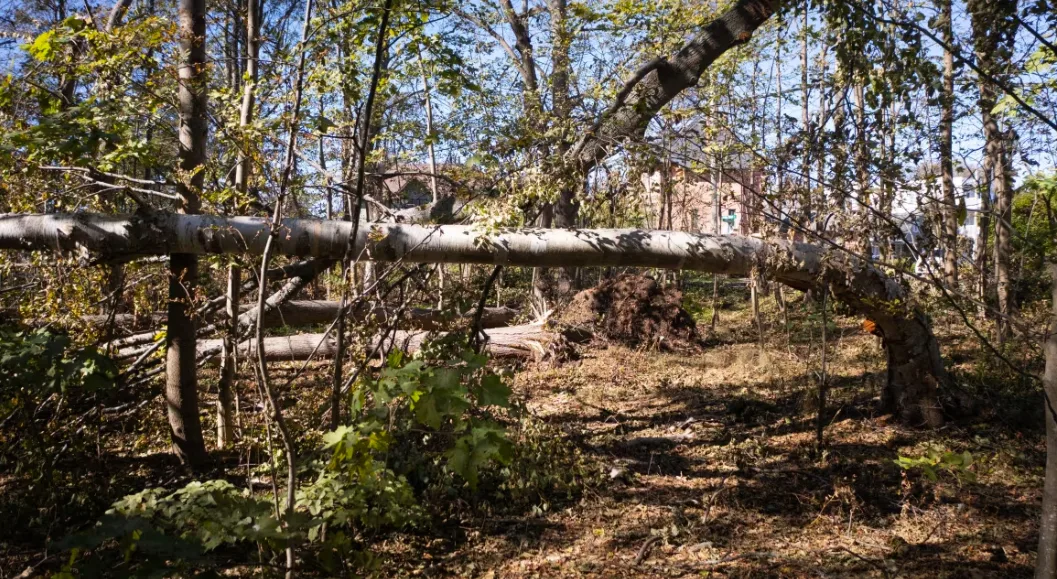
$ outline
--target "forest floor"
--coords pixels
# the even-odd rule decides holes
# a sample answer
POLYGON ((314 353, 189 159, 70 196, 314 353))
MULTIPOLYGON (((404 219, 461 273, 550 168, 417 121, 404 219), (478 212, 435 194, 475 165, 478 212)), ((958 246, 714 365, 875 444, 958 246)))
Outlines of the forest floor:
MULTIPOLYGON (((581 456, 583 489, 572 496, 541 496, 524 504, 503 505, 482 495, 476 505, 431 505, 431 511, 446 513, 427 528, 383 536, 372 543, 383 577, 463 577, 478 579, 534 577, 1028 577, 1032 574, 1045 453, 1039 391, 1003 380, 965 329, 956 323, 938 319, 936 325, 950 367, 981 404, 978 412, 931 431, 911 429, 877 413, 878 398, 885 375, 883 353, 877 338, 861 332, 859 319, 838 316, 829 321, 828 393, 824 451, 816 451, 817 387, 820 375, 820 316, 797 305, 789 332, 775 311, 765 311, 765 339, 761 345, 745 302, 728 303, 715 330, 703 329, 704 345, 688 352, 660 352, 599 343, 582 348, 579 359, 552 366, 531 364, 514 373, 513 390, 533 422, 561 435, 581 456), (928 456, 929 449, 972 454, 973 463, 966 471, 939 468, 934 482, 919 468, 904 471, 895 460, 928 456)), ((76 505, 31 505, 6 492, 0 476, 0 507, 39 510, 53 539, 91 522, 117 497, 151 486, 174 488, 186 477, 162 442, 167 438, 163 416, 151 403, 125 418, 128 432, 97 453, 111 457, 87 471, 93 477, 68 481, 89 493, 76 505)), ((58 560, 18 528, 0 532, 0 578, 12 577, 41 559, 58 560)), ((291 413, 315 427, 327 390, 327 366, 299 378, 295 391, 284 394, 292 403, 291 413)), ((232 453, 228 468, 237 471, 243 459, 232 453)), ((211 405, 216 396, 208 390, 202 405, 211 405)), ((711 312, 695 311, 699 325, 711 312)), ((279 368, 276 375, 292 375, 294 368, 279 368)))
MULTIPOLYGON (((912 430, 875 414, 885 366, 877 338, 861 333, 854 318, 838 318, 830 338, 828 382, 830 386, 824 452, 816 452, 816 418, 819 353, 817 338, 782 344, 780 335, 763 348, 751 336, 722 328, 753 328, 745 311, 723 321, 700 353, 660 353, 613 346, 587 349, 581 360, 549 369, 527 370, 517 374, 515 390, 535 417, 561 429, 604 474, 572 504, 542 505, 525 516, 463 519, 450 539, 399 539, 381 546, 394 561, 390 576, 550 577, 1028 577, 1032 574, 1045 453, 1037 416, 992 398, 978 414, 935 431, 912 430), (940 471, 934 482, 917 469, 906 472, 894 462, 899 457, 924 457, 929 448, 971 453, 974 463, 964 472, 940 471)), ((969 373, 979 352, 967 346, 946 353, 969 373)))

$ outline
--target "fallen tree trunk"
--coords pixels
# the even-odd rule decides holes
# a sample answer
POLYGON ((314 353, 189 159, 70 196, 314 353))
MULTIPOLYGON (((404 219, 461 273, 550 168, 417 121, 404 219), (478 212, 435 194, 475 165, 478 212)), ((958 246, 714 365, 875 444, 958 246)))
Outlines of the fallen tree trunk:
MULTIPOLYGON (((293 300, 266 313, 264 324, 270 328, 287 326, 294 327, 331 323, 337 317, 340 306, 340 301, 293 300)), ((450 329, 458 323, 471 323, 474 313, 470 311, 452 317, 442 310, 423 308, 411 308, 404 312, 402 319, 408 329, 427 330, 439 330, 450 329)), ((154 345, 157 332, 147 331, 110 342, 111 347, 119 350, 116 356, 118 360, 135 358, 154 345)), ((518 314, 517 310, 506 307, 489 307, 482 313, 481 328, 491 328, 508 326, 518 314)), ((351 318, 361 322, 370 319, 385 321, 393 314, 392 310, 378 306, 373 308, 363 307, 350 313, 351 318)), ((244 314, 240 319, 240 326, 249 327, 253 322, 253 317, 244 314)), ((215 324, 200 329, 200 334, 207 335, 217 328, 215 324)), ((241 309, 245 312, 255 311, 255 304, 241 304, 241 309)), ((99 316, 85 316, 90 323, 99 316)), ((158 321, 164 321, 164 315, 160 315, 158 321)), ((104 318, 98 323, 106 323, 104 318)))
MULTIPOLYGON (((581 342, 589 338, 589 333, 568 331, 564 332, 548 329, 541 323, 489 329, 483 332, 487 337, 486 350, 494 357, 542 358, 556 345, 564 341, 581 342)), ((270 361, 301 361, 334 357, 337 350, 336 335, 320 333, 264 338, 265 360, 270 361)), ((393 347, 411 353, 418 351, 427 337, 439 335, 428 331, 406 331, 398 330, 380 338, 375 338, 367 348, 369 352, 379 346, 378 341, 385 340, 383 347, 393 347)), ((199 342, 199 357, 208 356, 221 348, 221 340, 205 340, 199 342)), ((246 340, 239 344, 239 356, 255 357, 256 348, 253 340, 246 340)))
MULTIPOLYGON (((383 262, 497 264, 532 267, 606 266, 684 269, 746 277, 756 269, 775 280, 798 289, 828 289, 838 299, 877 324, 883 334, 889 358, 889 385, 883 398, 886 404, 910 423, 936 426, 942 422, 937 391, 948 379, 927 317, 909 304, 907 289, 879 270, 855 258, 807 244, 749 237, 622 229, 561 230, 533 229, 486 231, 463 225, 425 226, 399 224, 379 224, 360 228, 352 251, 357 258, 383 262)), ((88 251, 103 259, 125 259, 135 255, 176 253, 261 253, 270 230, 267 220, 256 218, 161 214, 128 218, 87 214, 0 215, 0 249, 88 251)), ((338 258, 345 254, 353 226, 349 222, 285 219, 273 250, 282 255, 338 258)))
MULTIPOLYGON (((148 327, 153 324, 165 322, 167 319, 167 312, 156 311, 147 315, 125 314, 116 314, 112 317, 104 314, 82 316, 80 320, 88 325, 97 326, 101 326, 112 322, 117 328, 125 328, 148 327)), ((32 319, 27 322, 36 323, 32 319)))
MULTIPOLYGON (((265 315, 265 327, 276 327, 289 326, 294 327, 333 322, 338 313, 340 302, 319 300, 291 300, 265 315)), ((410 328, 428 330, 445 329, 451 325, 451 321, 472 321, 473 311, 455 315, 454 320, 445 311, 428 308, 414 308, 407 311, 406 316, 410 328)), ((482 328, 508 326, 519 311, 508 307, 486 307, 482 317, 482 328)), ((155 312, 148 316, 138 316, 131 314, 116 314, 112 321, 119 326, 132 326, 139 322, 160 323, 166 320, 166 312, 155 312)), ((80 320, 92 325, 101 325, 108 322, 110 316, 102 315, 85 315, 80 320)), ((389 310, 380 306, 373 309, 373 317, 383 318, 389 310)), ((365 309, 351 314, 356 319, 365 319, 368 313, 365 309)), ((255 308, 255 304, 242 304, 239 309, 244 312, 255 308)))
MULTIPOLYGON (((268 313, 265 318, 265 323, 268 327, 295 326, 330 323, 336 318, 341 306, 340 302, 334 301, 300 300, 291 301, 268 313)), ((469 322, 473 317, 473 311, 455 315, 453 320, 450 314, 442 310, 426 308, 410 308, 404 314, 408 329, 430 330, 451 329, 452 323, 469 322)), ((515 309, 504 307, 487 307, 482 316, 482 328, 492 328, 508 326, 518 313, 515 309)), ((371 318, 383 320, 393 315, 393 311, 383 306, 377 306, 372 308, 366 307, 359 308, 350 313, 353 319, 363 321, 371 318)))
MULTIPOLYGON (((352 252, 359 259, 382 262, 435 263, 469 263, 534 267, 601 266, 683 269, 747 276, 760 250, 771 244, 752 237, 695 234, 683 232, 622 229, 561 230, 531 229, 488 231, 465 225, 426 226, 405 224, 377 224, 359 228, 352 252)), ((120 260, 142 255, 161 255, 171 253, 213 254, 262 253, 269 233, 269 222, 264 218, 163 214, 127 217, 86 214, 0 215, 0 249, 85 251, 102 260, 120 260)), ((286 219, 273 249, 280 255, 341 259, 345 254, 353 226, 350 222, 303 219, 286 219)), ((785 243, 797 260, 817 258, 822 252, 810 245, 785 243)))

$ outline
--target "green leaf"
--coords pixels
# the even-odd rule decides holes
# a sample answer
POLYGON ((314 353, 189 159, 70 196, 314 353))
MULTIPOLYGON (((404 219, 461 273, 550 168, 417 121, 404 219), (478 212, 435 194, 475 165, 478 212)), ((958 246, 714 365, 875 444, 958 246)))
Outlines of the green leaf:
POLYGON ((432 396, 427 396, 422 398, 416 403, 414 408, 417 420, 421 423, 431 428, 436 429, 440 428, 442 419, 436 405, 436 398, 432 396))
POLYGON ((343 442, 352 430, 351 426, 343 425, 333 431, 324 434, 323 436, 324 448, 330 449, 343 442))
POLYGON ((493 405, 491 406, 510 407, 509 397, 513 391, 504 383, 498 375, 494 374, 488 374, 482 379, 479 403, 486 406, 493 405))
POLYGON ((57 43, 56 39, 57 35, 55 30, 50 30, 41 34, 30 44, 26 48, 27 52, 35 59, 42 62, 50 59, 55 54, 55 47, 57 43))

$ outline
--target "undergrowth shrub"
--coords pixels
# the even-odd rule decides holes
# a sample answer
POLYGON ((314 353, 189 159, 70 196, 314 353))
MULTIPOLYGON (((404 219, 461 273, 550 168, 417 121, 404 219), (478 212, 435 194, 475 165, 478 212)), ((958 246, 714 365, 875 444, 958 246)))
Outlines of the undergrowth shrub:
POLYGON ((83 572, 107 561, 123 575, 184 572, 262 564, 279 564, 279 556, 290 544, 298 550, 307 570, 329 575, 368 570, 379 563, 370 546, 379 535, 406 530, 428 531, 431 517, 470 504, 481 510, 506 510, 523 506, 545 511, 554 500, 573 499, 594 471, 579 452, 547 427, 527 417, 522 406, 513 402, 506 376, 487 367, 487 357, 473 352, 462 339, 447 338, 426 344, 413 359, 396 350, 373 376, 359 380, 348 394, 349 422, 323 435, 320 447, 300 459, 301 470, 294 517, 279 517, 275 500, 284 505, 284 497, 250 492, 225 480, 197 481, 177 490, 149 489, 121 498, 93 529, 70 538, 60 546, 72 553, 67 572, 83 572), (171 549, 160 537, 173 538, 171 549))
POLYGON ((89 466, 83 458, 97 454, 100 421, 99 404, 115 394, 116 368, 112 361, 94 348, 76 347, 68 336, 48 329, 30 330, 0 325, 0 470, 3 486, 0 492, 0 513, 7 524, 6 529, 24 538, 73 519, 96 499, 90 489, 83 486, 81 476, 89 466))

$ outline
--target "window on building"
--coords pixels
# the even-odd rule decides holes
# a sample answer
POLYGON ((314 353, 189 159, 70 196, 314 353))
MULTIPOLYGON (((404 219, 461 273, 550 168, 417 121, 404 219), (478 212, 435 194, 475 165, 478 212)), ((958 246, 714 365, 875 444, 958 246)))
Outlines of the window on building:
POLYGON ((728 212, 728 216, 734 217, 736 214, 736 210, 734 209, 729 209, 728 212))
POLYGON ((690 213, 691 227, 691 231, 698 232, 700 227, 699 220, 699 211, 696 209, 692 209, 690 213))

